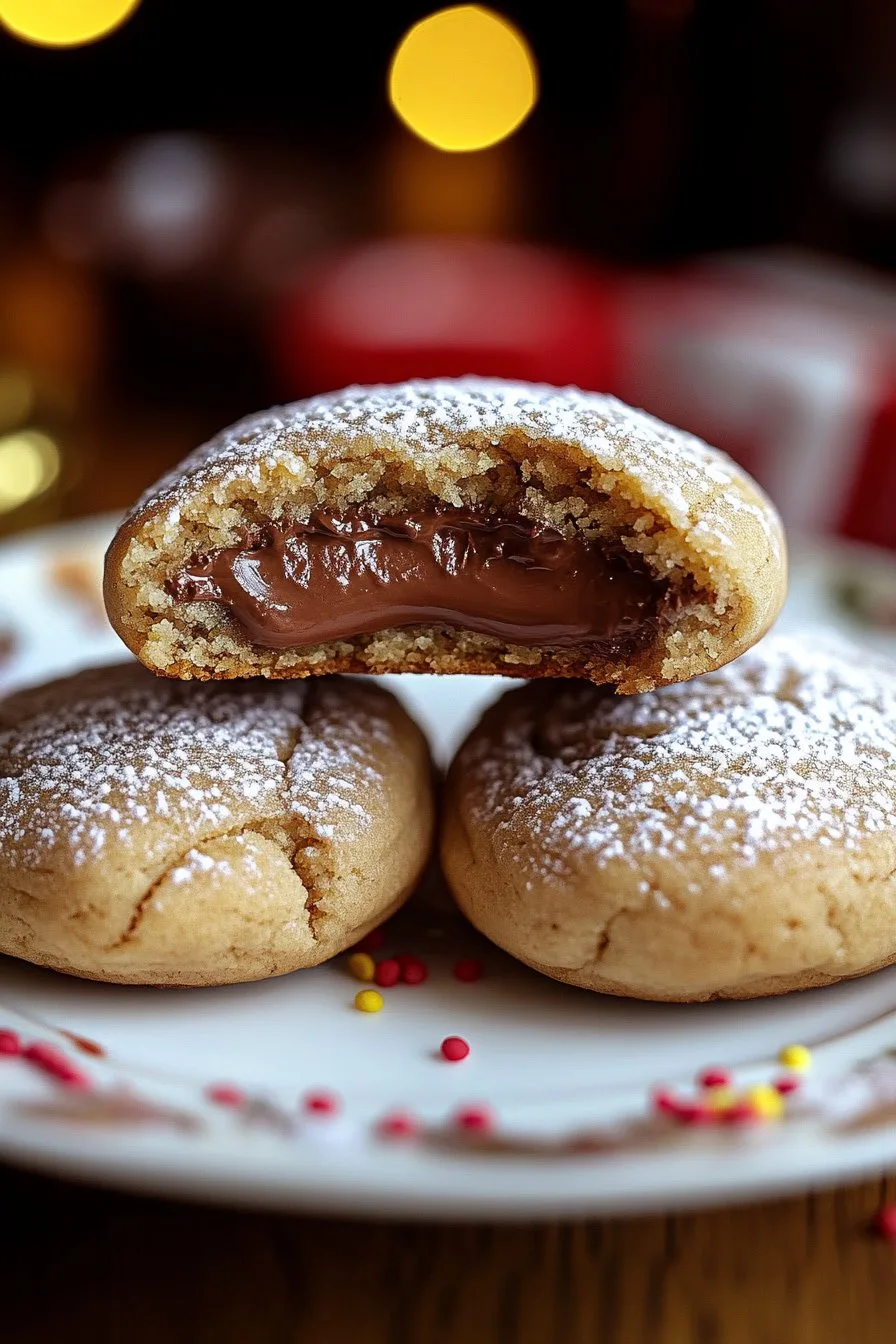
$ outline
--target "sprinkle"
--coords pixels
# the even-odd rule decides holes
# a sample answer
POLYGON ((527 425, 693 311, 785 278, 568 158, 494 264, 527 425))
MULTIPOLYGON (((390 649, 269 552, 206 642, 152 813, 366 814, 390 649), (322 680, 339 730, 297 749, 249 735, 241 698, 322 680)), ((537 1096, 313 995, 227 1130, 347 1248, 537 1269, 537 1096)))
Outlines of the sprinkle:
POLYGON ((17 1033, 8 1029, 0 1030, 0 1056, 18 1056, 22 1054, 22 1047, 20 1039, 17 1033))
POLYGON ((453 968, 453 976, 461 982, 470 983, 477 981, 481 978, 483 972, 482 963, 476 958, 465 958, 458 961, 453 968))
POLYGON ((407 956, 398 959, 401 966, 401 982, 410 985, 418 985, 423 983, 427 980, 429 972, 424 962, 415 956, 407 956))
POLYGON ((803 1072, 809 1069, 812 1063, 812 1055, 809 1049, 803 1045, 795 1044, 784 1047, 780 1052, 778 1058, 780 1063, 785 1067, 799 1072, 803 1072))
POLYGON ((486 1105, 462 1107, 454 1116, 454 1123, 457 1128, 471 1132, 488 1133, 495 1127, 495 1121, 493 1113, 486 1105))
POLYGON ((376 1128, 377 1132, 381 1137, 391 1139, 409 1139, 417 1136, 420 1128, 417 1119, 408 1112, 396 1111, 385 1116, 380 1120, 376 1128))
POLYGON ((784 1104, 782 1096, 774 1086, 762 1084, 750 1088, 747 1094, 747 1099, 760 1117, 767 1119, 777 1119, 783 1114, 784 1104))
POLYGON ((730 1087, 715 1085, 706 1089, 706 1094, 703 1098, 703 1104, 713 1111, 717 1112, 726 1111, 735 1103, 735 1094, 730 1087))
POLYGON ((355 945, 354 952, 371 953, 378 951, 382 947, 384 940, 384 930, 381 928, 376 928, 370 932, 355 945))
POLYGON ((786 1096, 794 1093, 800 1089, 800 1080, 794 1077, 789 1076, 785 1076, 774 1080, 772 1085, 781 1096, 786 1096))
POLYGON ((372 956, 365 952, 356 952, 348 958, 348 969, 355 979, 364 982, 373 982, 376 964, 372 956))
POLYGON ((209 1086, 206 1091, 207 1098, 216 1104, 229 1107, 239 1107, 246 1101, 246 1093, 235 1084, 223 1083, 209 1086))
POLYGON ((723 1112, 721 1117, 724 1122, 736 1125, 752 1123, 758 1120, 760 1116, 755 1107, 748 1102, 738 1102, 723 1112))
POLYGON ((303 1108, 307 1113, 321 1116, 328 1115, 335 1115, 341 1108, 340 1099, 333 1093, 320 1091, 306 1094, 303 1100, 303 1108))
POLYGON ((378 986, 387 988, 395 986, 401 977, 401 967, 399 961, 394 958, 388 958, 377 963, 374 975, 374 981, 378 986))
POLYGON ((697 1125, 711 1123, 717 1118, 714 1112, 709 1106, 698 1103, 683 1103, 678 1105, 675 1115, 680 1122, 686 1125, 697 1125))
POLYGON ((710 1123, 718 1117, 714 1105, 702 1102, 690 1102, 677 1097, 668 1090, 660 1089, 654 1092, 652 1100, 654 1109, 661 1115, 665 1115, 684 1124, 695 1124, 710 1123))
POLYGON ((366 1013, 375 1013, 380 1012, 384 1005, 384 998, 375 990, 362 990, 357 993, 354 999, 354 1005, 357 1010, 366 1013))
POLYGON ((885 1240, 896 1242, 896 1204, 890 1204, 880 1208, 875 1215, 872 1226, 874 1231, 885 1240))
POLYGON ((470 1046, 463 1038, 455 1036, 448 1036, 442 1042, 440 1048, 442 1056, 450 1062, 458 1062, 466 1058, 470 1053, 470 1046))
POLYGON ((39 1070, 63 1085, 72 1088, 85 1089, 90 1086, 90 1079, 70 1061, 64 1053, 51 1043, 37 1042, 24 1048, 22 1054, 25 1059, 39 1070))
POLYGON ((698 1075, 697 1081, 699 1086, 706 1089, 729 1088, 732 1080, 730 1072, 721 1068, 708 1068, 698 1075))
POLYGON ((104 1057, 106 1054, 106 1050, 96 1042, 90 1039, 64 1030, 61 1034, 65 1036, 68 1040, 82 1052, 95 1057, 104 1057))
POLYGON ((680 1103, 670 1092, 664 1089, 658 1089, 653 1094, 652 1101, 654 1109, 660 1114, 669 1115, 677 1115, 680 1103))

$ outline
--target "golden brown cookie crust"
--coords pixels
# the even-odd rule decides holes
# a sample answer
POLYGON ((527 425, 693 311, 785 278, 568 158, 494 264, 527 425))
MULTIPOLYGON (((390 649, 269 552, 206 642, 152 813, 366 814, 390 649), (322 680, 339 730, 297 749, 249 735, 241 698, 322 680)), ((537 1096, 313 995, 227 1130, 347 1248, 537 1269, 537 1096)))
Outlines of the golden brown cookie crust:
POLYGON ((696 681, 620 701, 587 684, 537 685, 508 693, 484 717, 453 762, 447 784, 441 847, 444 869, 460 907, 483 933, 515 956, 554 978, 597 991, 656 1000, 742 999, 823 985, 875 970, 896 960, 896 668, 861 651, 772 636, 735 663, 696 681))
POLYGON ((779 613, 786 587, 786 553, 780 522, 772 505, 743 470, 701 441, 604 395, 497 380, 467 378, 345 390, 252 416, 215 437, 140 500, 117 534, 106 558, 105 598, 110 620, 129 648, 152 670, 171 677, 207 679, 257 675, 289 679, 333 672, 495 673, 529 678, 581 676, 631 693, 693 676, 733 659, 760 638, 779 613), (671 609, 651 643, 635 654, 616 655, 591 648, 524 647, 474 632, 430 625, 390 629, 348 640, 277 651, 253 645, 226 609, 215 603, 178 603, 165 586, 195 555, 233 546, 267 523, 305 522, 316 507, 344 512, 361 506, 394 514, 440 506, 486 508, 556 527, 567 535, 625 550, 686 601, 671 609))
POLYGON ((0 704, 0 951, 64 972, 110 982, 161 985, 216 985, 261 979, 321 963, 351 944, 402 904, 429 858, 433 825, 431 763, 423 736, 391 694, 369 683, 338 678, 289 684, 251 683, 196 686, 155 678, 136 663, 90 671, 12 696, 0 704))

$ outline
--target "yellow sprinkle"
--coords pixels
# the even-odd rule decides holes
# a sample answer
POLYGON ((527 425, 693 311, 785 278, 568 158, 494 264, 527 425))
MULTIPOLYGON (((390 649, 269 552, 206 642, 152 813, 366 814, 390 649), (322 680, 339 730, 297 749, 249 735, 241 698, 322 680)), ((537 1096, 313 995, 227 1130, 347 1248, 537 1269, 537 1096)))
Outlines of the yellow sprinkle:
POLYGON ((351 955, 348 959, 348 967, 351 974, 358 980, 369 983, 374 979, 375 969, 375 962, 372 956, 366 953, 360 952, 351 955))
POLYGON ((702 1104, 715 1111, 723 1111, 729 1109, 735 1101, 734 1091, 728 1087, 712 1087, 704 1090, 701 1100, 702 1104))
POLYGON ((354 1000, 354 1004, 357 1009, 362 1012, 371 1013, 379 1012, 384 1006, 384 998, 375 990, 362 990, 357 993, 354 1000))
POLYGON ((774 1087, 764 1084, 751 1087, 747 1093, 747 1100, 763 1118, 775 1119, 781 1116, 784 1110, 784 1100, 774 1087))
POLYGON ((781 1064, 790 1069, 801 1072, 805 1071, 811 1067, 812 1057, 810 1050, 803 1045, 795 1044, 784 1047, 780 1052, 778 1057, 781 1064))

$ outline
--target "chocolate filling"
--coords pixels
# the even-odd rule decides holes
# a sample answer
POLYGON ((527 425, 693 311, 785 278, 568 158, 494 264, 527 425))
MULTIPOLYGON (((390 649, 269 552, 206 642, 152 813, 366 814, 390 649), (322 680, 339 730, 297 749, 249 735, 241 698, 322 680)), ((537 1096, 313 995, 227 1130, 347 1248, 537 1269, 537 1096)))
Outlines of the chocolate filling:
POLYGON ((283 649, 344 639, 397 627, 431 623, 466 629, 521 645, 593 646, 610 655, 638 648, 652 638, 667 600, 667 586, 650 575, 636 557, 569 538, 555 528, 521 517, 496 517, 470 510, 444 509, 392 517, 360 511, 338 515, 320 509, 307 522, 267 527, 262 535, 205 556, 195 556, 167 586, 178 602, 211 601, 226 605, 254 643, 267 648, 283 649))

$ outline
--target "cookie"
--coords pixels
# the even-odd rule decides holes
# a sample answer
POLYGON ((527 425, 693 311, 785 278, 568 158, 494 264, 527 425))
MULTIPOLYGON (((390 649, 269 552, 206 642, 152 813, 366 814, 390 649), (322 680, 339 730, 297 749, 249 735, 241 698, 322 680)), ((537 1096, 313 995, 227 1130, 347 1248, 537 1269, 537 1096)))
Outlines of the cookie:
POLYGON ((631 692, 690 677, 730 661, 760 638, 779 612, 787 579, 780 519, 754 482, 721 452, 607 396, 535 385, 469 378, 352 389, 251 416, 207 443, 146 495, 123 524, 107 554, 105 597, 110 620, 127 645, 152 670, 176 678, 297 677, 341 671, 370 672, 498 673, 520 677, 579 676, 631 692))
POLYGON ((157 678, 135 663, 90 671, 11 696, 0 704, 0 952, 88 979, 152 985, 215 985, 260 979, 318 964, 348 946, 397 908, 411 891, 429 856, 433 819, 430 760, 423 736, 392 695, 374 685, 336 678, 276 685, 264 682, 193 686, 157 678))
POLYGON ((865 651, 773 636, 732 665, 689 683, 622 700, 586 683, 536 684, 508 693, 486 715, 459 752, 449 774, 442 841, 443 867, 460 907, 484 934, 518 958, 553 978, 600 992, 656 1000, 742 999, 828 984, 880 968, 896 960, 896 665, 877 661, 865 651))

